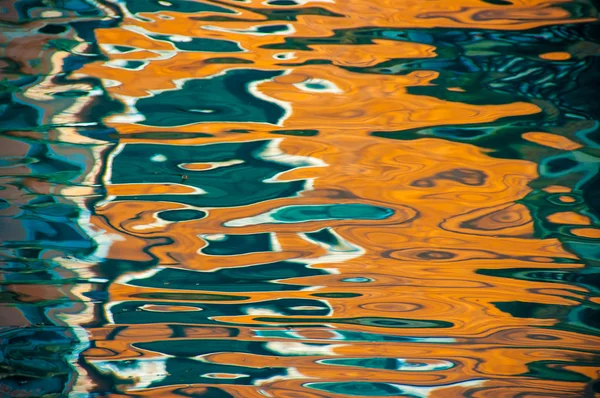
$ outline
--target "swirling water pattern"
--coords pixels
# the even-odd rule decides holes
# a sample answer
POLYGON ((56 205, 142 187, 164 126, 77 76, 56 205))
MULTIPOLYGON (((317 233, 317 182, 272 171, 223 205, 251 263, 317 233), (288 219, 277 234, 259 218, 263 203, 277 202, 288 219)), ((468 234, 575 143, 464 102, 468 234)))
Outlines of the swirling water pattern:
POLYGON ((599 14, 591 0, 16 0, 2 3, 1 67, 0 320, 0 395, 12 397, 65 396, 248 397, 591 397, 600 393, 599 367, 600 107, 596 95, 600 50, 599 14))

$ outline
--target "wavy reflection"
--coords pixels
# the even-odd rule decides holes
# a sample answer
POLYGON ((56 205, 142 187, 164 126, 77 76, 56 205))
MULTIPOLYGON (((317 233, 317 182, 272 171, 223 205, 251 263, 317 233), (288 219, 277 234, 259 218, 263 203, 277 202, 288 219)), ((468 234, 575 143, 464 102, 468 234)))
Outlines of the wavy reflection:
POLYGON ((600 114, 595 95, 600 47, 597 7, 589 0, 481 0, 424 2, 304 0, 16 1, 5 5, 0 36, 0 218, 0 341, 0 396, 78 396, 335 397, 592 396, 598 392, 598 278, 600 224, 598 131, 600 114))

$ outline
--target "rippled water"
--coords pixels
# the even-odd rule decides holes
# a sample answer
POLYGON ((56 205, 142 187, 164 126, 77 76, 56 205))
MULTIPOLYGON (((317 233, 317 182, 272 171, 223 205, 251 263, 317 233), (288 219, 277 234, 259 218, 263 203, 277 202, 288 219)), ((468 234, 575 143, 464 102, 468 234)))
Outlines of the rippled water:
POLYGON ((1 3, 0 106, 1 222, 0 395, 9 397, 70 396, 244 397, 591 397, 599 393, 600 179, 600 103, 597 99, 600 46, 599 13, 590 0, 15 0, 1 3))

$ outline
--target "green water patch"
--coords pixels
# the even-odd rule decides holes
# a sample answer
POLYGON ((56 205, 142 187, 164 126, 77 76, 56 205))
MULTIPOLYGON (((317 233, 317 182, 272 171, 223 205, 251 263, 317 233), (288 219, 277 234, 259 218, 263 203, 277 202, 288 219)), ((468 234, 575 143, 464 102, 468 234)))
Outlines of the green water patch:
POLYGON ((228 8, 222 7, 209 3, 199 1, 179 0, 169 0, 165 1, 157 0, 127 0, 123 3, 130 13, 135 14, 142 12, 152 13, 157 12, 171 11, 183 13, 195 13, 204 12, 228 14, 233 14, 236 12, 228 8))
POLYGON ((225 223, 224 226, 234 227, 272 223, 300 223, 313 221, 332 220, 381 220, 386 219, 393 215, 394 211, 388 208, 366 204, 326 204, 322 205, 295 205, 283 207, 254 217, 232 220, 225 223))
POLYGON ((517 318, 547 319, 559 321, 558 323, 552 326, 553 329, 570 331, 593 335, 598 335, 600 332, 600 305, 589 302, 583 302, 578 305, 571 306, 530 302, 514 301, 512 302, 500 302, 492 303, 500 310, 517 318))
POLYGON ((51 35, 56 35, 64 33, 70 28, 67 26, 55 24, 51 24, 49 23, 37 30, 40 33, 51 35))
POLYGON ((565 284, 582 287, 596 293, 600 293, 600 271, 593 268, 567 269, 513 268, 508 269, 480 269, 476 271, 477 274, 521 280, 565 284))
POLYGON ((332 228, 325 228, 312 232, 306 232, 305 235, 310 239, 316 242, 318 242, 330 247, 340 246, 341 242, 339 237, 335 234, 333 232, 332 228))
MULTIPOLYGON (((195 132, 188 132, 166 131, 150 131, 148 132, 134 133, 128 134, 128 137, 133 139, 148 140, 178 140, 185 139, 208 138, 215 136, 209 133, 195 132)), ((117 138, 119 137, 118 133, 110 136, 110 138, 117 138)))
POLYGON ((177 309, 172 302, 148 301, 132 301, 122 302, 110 307, 110 313, 115 324, 154 324, 158 323, 191 324, 222 324, 223 322, 214 320, 219 317, 249 315, 255 313, 275 313, 284 316, 322 316, 330 314, 330 308, 319 300, 305 299, 278 299, 251 303, 217 303, 213 302, 203 303, 185 302, 185 309, 177 309), (164 310, 155 310, 156 306, 164 306, 172 309, 164 310))
POLYGON ((250 341, 235 339, 187 339, 183 340, 168 340, 138 343, 133 344, 135 347, 172 356, 183 357, 192 357, 209 354, 220 353, 239 353, 270 356, 307 356, 316 355, 311 350, 326 352, 330 344, 322 343, 303 343, 304 350, 282 350, 279 343, 275 343, 256 341, 250 341))
POLYGON ((243 50, 237 42, 227 40, 192 37, 182 36, 184 37, 146 33, 147 36, 155 40, 167 42, 171 43, 177 50, 192 52, 219 52, 228 53, 243 52, 243 50))
POLYGON ((296 323, 305 324, 338 324, 357 325, 384 328, 448 328, 453 326, 452 322, 433 320, 428 321, 400 318, 372 317, 340 318, 304 318, 282 317, 258 317, 254 320, 261 322, 272 324, 292 324, 296 323))
POLYGON ((343 299, 344 298, 353 298, 360 297, 363 295, 358 293, 342 292, 332 292, 330 293, 317 293, 311 294, 312 297, 327 298, 343 299))
POLYGON ((204 62, 207 64, 251 64, 255 63, 253 61, 235 57, 217 57, 213 58, 207 59, 204 62))
POLYGON ((195 290, 214 292, 241 292, 291 291, 300 290, 306 287, 302 285, 277 283, 274 281, 327 274, 324 270, 308 268, 300 263, 284 261, 241 267, 219 269, 211 272, 204 272, 172 268, 165 268, 146 278, 129 281, 131 285, 152 288, 161 288, 195 290))
POLYGON ((446 370, 455 366, 452 362, 446 361, 442 361, 428 360, 420 363, 418 360, 409 360, 411 361, 395 358, 334 358, 332 359, 325 359, 318 361, 318 363, 328 365, 355 367, 370 369, 395 370, 406 371, 433 371, 446 370))
POLYGON ((368 396, 397 396, 405 395, 402 391, 392 384, 380 382, 316 382, 314 383, 308 383, 304 386, 314 389, 327 392, 328 393, 339 394, 347 396, 359 396, 363 397, 368 396))
POLYGON ((357 396, 362 397, 386 397, 390 396, 399 397, 404 397, 425 398, 431 395, 432 392, 439 389, 448 388, 455 386, 459 387, 471 387, 480 386, 484 383, 482 379, 474 379, 455 383, 441 384, 414 385, 379 382, 356 381, 344 382, 315 382, 305 383, 304 386, 308 388, 351 397, 357 396))
POLYGON ((96 243, 86 235, 84 230, 78 225, 65 218, 56 220, 49 219, 43 220, 37 219, 27 214, 22 214, 14 218, 10 218, 2 220, 3 225, 2 238, 3 238, 2 247, 6 249, 19 250, 23 248, 34 251, 54 250, 65 253, 69 252, 84 257, 92 253, 97 247, 96 243))
POLYGON ((72 367, 65 359, 77 348, 78 339, 72 329, 45 324, 44 326, 18 327, 5 327, 0 333, 0 337, 3 341, 2 350, 2 362, 0 366, 0 371, 4 376, 1 383, 3 392, 14 392, 18 396, 40 396, 40 391, 45 395, 60 396, 64 391, 65 385, 72 377, 72 367))
POLYGON ((139 124, 161 127, 183 126, 197 123, 226 122, 265 123, 275 125, 279 124, 286 114, 286 110, 273 100, 266 100, 264 95, 258 96, 251 90, 252 84, 270 80, 285 73, 281 71, 267 71, 251 69, 235 69, 207 78, 185 80, 178 89, 162 91, 151 96, 139 99, 136 103, 135 107, 146 119, 139 124))
POLYGON ((191 301, 203 302, 208 301, 244 301, 252 298, 248 296, 240 296, 205 293, 176 293, 154 292, 151 293, 143 293, 131 294, 130 297, 141 299, 162 300, 170 300, 182 302, 191 301))
POLYGON ((275 130, 270 133, 272 134, 276 134, 292 136, 316 136, 320 133, 319 132, 318 130, 275 130))
POLYGON ((596 367, 598 363, 576 361, 576 362, 559 361, 549 360, 542 360, 528 363, 527 366, 529 371, 523 374, 523 376, 532 377, 543 380, 569 382, 587 382, 591 380, 589 377, 582 373, 567 369, 568 367, 583 366, 596 367))
MULTIPOLYGON (((31 143, 25 157, 21 159, 21 163, 26 163, 30 172, 29 176, 43 180, 52 183, 70 185, 87 169, 85 151, 77 151, 80 153, 74 153, 70 156, 65 156, 60 150, 63 148, 59 145, 40 143, 31 143)), ((31 199, 35 202, 43 199, 42 195, 38 195, 31 199)), ((7 144, 12 144, 12 141, 6 141, 7 144)), ((52 198, 49 194, 46 198, 52 198)))
POLYGON ((177 222, 196 220, 201 219, 206 217, 206 212, 197 210, 187 209, 181 209, 179 210, 170 210, 159 212, 158 215, 159 218, 166 221, 177 222))
MULTIPOLYGON (((455 342, 455 339, 446 337, 419 337, 401 336, 371 332, 340 329, 333 329, 327 328, 328 337, 319 338, 316 340, 333 341, 362 342, 398 342, 421 343, 449 344, 455 342)), ((256 337, 298 340, 304 340, 311 339, 304 337, 290 326, 285 330, 254 330, 256 337)), ((313 325, 295 325, 302 328, 311 327, 313 325)), ((316 328, 323 330, 321 326, 314 326, 316 328)))
MULTIPOLYGON (((294 168, 299 165, 286 164, 284 160, 263 158, 262 154, 272 142, 268 140, 258 141, 183 146, 179 145, 141 144, 123 145, 112 161, 111 184, 122 184, 150 183, 159 184, 183 184, 203 190, 198 194, 164 194, 137 196, 118 196, 116 200, 141 200, 150 202, 161 201, 173 202, 201 207, 228 207, 241 206, 277 198, 294 196, 305 188, 305 181, 264 182, 280 173, 294 168), (219 167, 206 170, 185 169, 182 165, 190 163, 214 163, 218 163, 219 167)), ((302 165, 310 165, 308 161, 302 165)))
MULTIPOLYGON (((107 378, 112 378, 112 383, 122 385, 123 383, 134 384, 133 377, 127 377, 131 375, 147 374, 146 379, 151 379, 146 388, 155 388, 164 386, 183 385, 254 385, 260 380, 268 379, 274 377, 287 377, 287 369, 283 367, 274 367, 260 368, 213 363, 182 357, 145 360, 113 361, 100 361, 92 362, 92 366, 98 370, 107 378), (162 371, 154 371, 148 375, 146 369, 149 364, 154 369, 162 369, 162 371)), ((232 396, 214 387, 204 391, 211 392, 207 396, 211 398, 231 397, 232 396)))
POLYGON ((351 219, 376 220, 380 220, 388 218, 393 214, 393 210, 384 207, 362 204, 335 204, 333 205, 309 206, 291 206, 279 209, 273 213, 272 217, 279 222, 292 223, 321 220, 351 219))
MULTIPOLYGON (((268 21, 297 21, 299 16, 307 16, 316 15, 321 16, 342 18, 345 16, 320 7, 308 7, 306 6, 292 9, 288 8, 284 8, 272 9, 260 7, 253 7, 243 4, 236 4, 236 8, 245 9, 256 15, 261 15, 268 21)), ((237 17, 233 17, 217 15, 209 15, 205 16, 195 16, 190 19, 201 21, 225 22, 227 21, 244 22, 256 23, 256 19, 248 19, 237 17)))
POLYGON ((513 5, 514 3, 510 1, 506 0, 482 0, 483 2, 494 5, 513 5))
POLYGON ((259 233, 257 234, 235 235, 202 235, 203 239, 207 242, 207 246, 201 249, 201 252, 208 255, 222 256, 227 255, 235 255, 251 253, 273 251, 272 240, 273 238, 271 233, 259 233))

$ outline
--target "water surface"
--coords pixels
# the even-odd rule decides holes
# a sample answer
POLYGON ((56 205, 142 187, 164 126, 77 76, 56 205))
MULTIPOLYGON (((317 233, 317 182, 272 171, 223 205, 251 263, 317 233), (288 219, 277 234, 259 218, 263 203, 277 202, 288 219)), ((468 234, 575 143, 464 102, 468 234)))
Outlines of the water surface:
POLYGON ((0 242, 0 395, 12 397, 317 397, 591 397, 600 393, 599 366, 600 110, 597 89, 600 48, 599 14, 591 0, 165 0, 17 0, 2 4, 0 68, 0 242))

